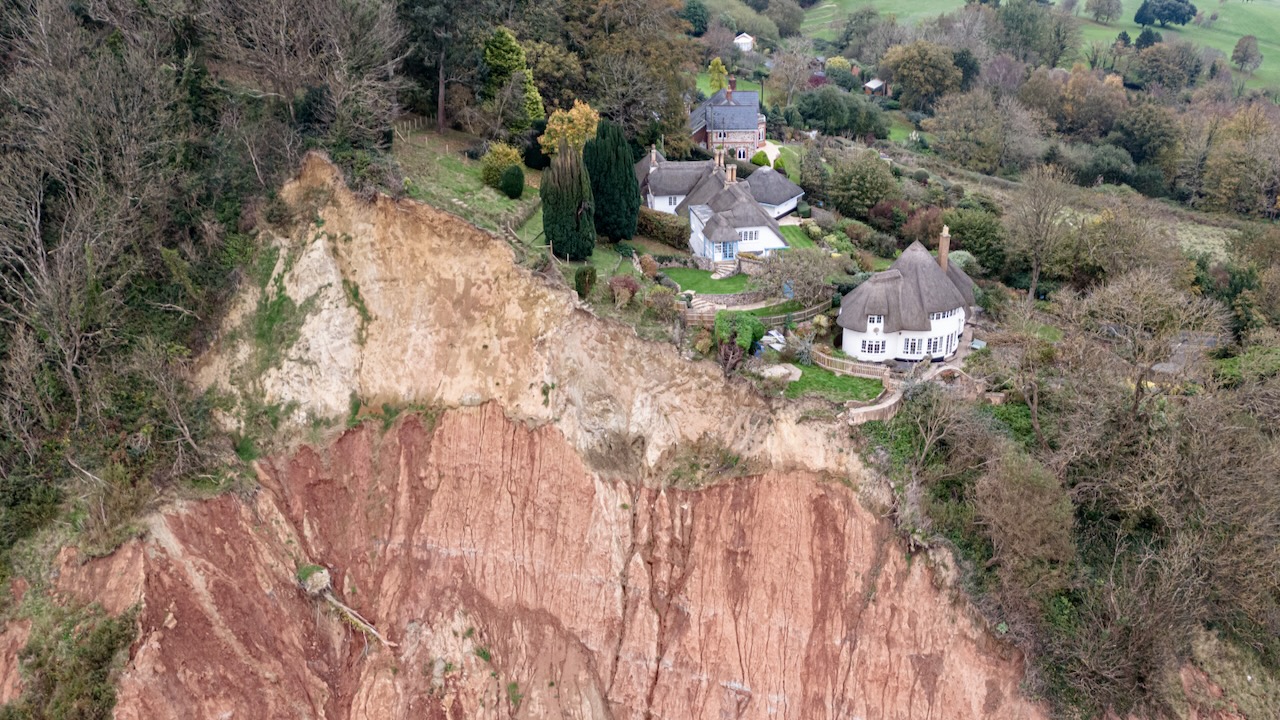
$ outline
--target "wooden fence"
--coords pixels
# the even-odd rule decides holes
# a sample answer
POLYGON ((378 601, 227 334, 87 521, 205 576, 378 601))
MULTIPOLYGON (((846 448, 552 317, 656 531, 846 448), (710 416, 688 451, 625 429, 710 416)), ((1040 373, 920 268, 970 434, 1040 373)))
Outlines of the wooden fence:
POLYGON ((761 322, 767 327, 777 327, 785 325, 789 323, 800 323, 811 319, 831 308, 831 300, 825 300, 819 304, 801 311, 773 316, 760 317, 761 322))
POLYGON ((890 382, 891 372, 887 366, 865 363, 849 359, 834 357, 815 347, 812 354, 814 363, 834 373, 880 380, 888 389, 890 382))
MULTIPOLYGON (((821 314, 831 307, 830 301, 824 301, 819 304, 801 311, 773 316, 764 316, 758 318, 766 328, 780 327, 790 323, 798 323, 806 321, 821 314)), ((690 308, 685 310, 683 315, 686 326, 695 327, 713 328, 716 315, 720 310, 731 310, 734 308, 690 308)))

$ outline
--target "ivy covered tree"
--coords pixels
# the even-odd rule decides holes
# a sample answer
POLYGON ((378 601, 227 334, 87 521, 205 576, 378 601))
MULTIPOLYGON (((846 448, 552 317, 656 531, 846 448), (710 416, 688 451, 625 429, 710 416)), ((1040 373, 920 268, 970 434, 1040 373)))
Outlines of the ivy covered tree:
POLYGON ((594 201, 594 218, 597 232, 615 241, 627 240, 635 235, 640 202, 639 188, 633 168, 630 148, 620 126, 604 119, 598 124, 595 138, 587 142, 583 151, 583 164, 589 177, 594 201))
POLYGON ((589 258, 594 248, 596 233, 594 222, 593 200, 590 179, 579 154, 562 142, 548 170, 543 176, 540 191, 544 212, 544 232, 552 251, 557 256, 574 262, 589 258))
POLYGON ((511 114, 511 119, 506 124, 508 130, 518 133, 527 130, 533 122, 546 118, 544 103, 527 65, 526 53, 509 29, 498 27, 486 42, 484 48, 484 61, 488 74, 484 90, 485 97, 492 102, 497 101, 506 93, 511 93, 523 108, 511 114))
POLYGON ((709 11, 703 0, 686 0, 684 7, 680 13, 680 17, 690 24, 690 34, 696 37, 700 37, 707 31, 709 23, 709 11))

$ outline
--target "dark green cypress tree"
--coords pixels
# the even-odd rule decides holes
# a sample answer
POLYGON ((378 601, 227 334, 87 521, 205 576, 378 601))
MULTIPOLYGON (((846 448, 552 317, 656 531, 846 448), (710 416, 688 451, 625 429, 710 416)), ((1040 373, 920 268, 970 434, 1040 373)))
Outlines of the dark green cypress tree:
POLYGON ((596 235, 590 178, 577 151, 562 142, 549 168, 543 176, 539 194, 543 203, 544 233, 554 254, 571 261, 585 260, 592 254, 596 235))
POLYGON ((583 153, 583 163, 590 178, 595 205, 595 225, 598 232, 616 242, 630 239, 635 235, 640 202, 639 187, 635 176, 631 150, 620 126, 603 119, 598 125, 595 138, 586 142, 583 153))

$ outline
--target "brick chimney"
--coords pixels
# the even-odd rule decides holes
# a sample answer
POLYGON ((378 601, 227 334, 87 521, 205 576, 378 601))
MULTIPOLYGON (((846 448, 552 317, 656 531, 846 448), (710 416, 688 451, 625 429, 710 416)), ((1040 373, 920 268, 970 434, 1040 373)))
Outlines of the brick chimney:
POLYGON ((736 86, 737 82, 736 77, 737 76, 731 75, 728 78, 728 87, 729 91, 736 91, 736 86))
POLYGON ((948 258, 950 243, 950 238, 949 227, 945 225, 939 238, 938 257, 938 262, 941 269, 946 271, 948 267, 948 258))
POLYGON ((737 165, 727 165, 727 175, 726 184, 732 184, 736 183, 737 165))
POLYGON ((649 172, 651 173, 656 169, 657 161, 658 163, 656 145, 651 145, 650 164, 649 172))

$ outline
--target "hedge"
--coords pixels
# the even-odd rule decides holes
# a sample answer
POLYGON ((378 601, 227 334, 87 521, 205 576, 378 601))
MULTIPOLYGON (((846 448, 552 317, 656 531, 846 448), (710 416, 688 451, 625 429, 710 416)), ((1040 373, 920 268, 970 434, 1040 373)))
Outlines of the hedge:
POLYGON ((763 150, 758 150, 750 159, 751 163, 757 166, 766 166, 770 165, 767 155, 763 150))
POLYGON ((639 211, 637 229, 639 234, 677 249, 684 251, 690 250, 689 241, 691 233, 689 224, 679 216, 641 207, 639 211))

